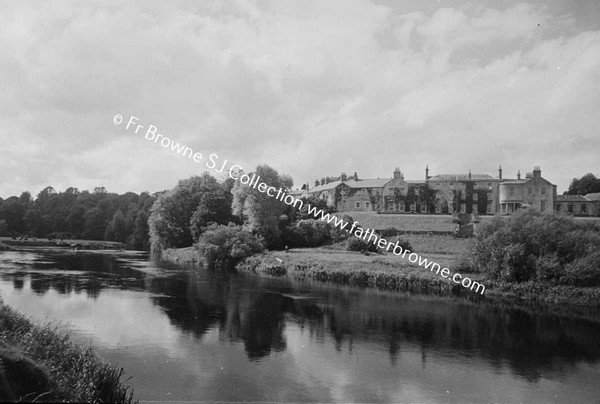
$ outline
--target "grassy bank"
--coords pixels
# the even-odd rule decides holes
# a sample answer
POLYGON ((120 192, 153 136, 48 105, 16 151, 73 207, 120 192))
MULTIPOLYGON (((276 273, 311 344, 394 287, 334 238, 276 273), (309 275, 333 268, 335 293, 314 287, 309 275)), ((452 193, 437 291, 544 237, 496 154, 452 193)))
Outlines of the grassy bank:
MULTIPOLYGON (((390 253, 364 255, 360 253, 347 251, 334 247, 295 249, 288 251, 273 251, 247 258, 236 266, 238 271, 256 273, 271 276, 286 276, 296 279, 311 279, 317 281, 387 290, 447 296, 463 296, 470 299, 495 299, 513 302, 518 301, 525 301, 573 306, 600 308, 600 288, 564 286, 556 286, 534 282, 512 283, 497 282, 480 273, 470 273, 462 268, 460 254, 471 247, 474 239, 461 239, 443 235, 413 235, 407 237, 415 251, 425 258, 432 260, 449 269, 484 285, 486 289, 483 297, 437 274, 390 253)), ((194 247, 168 250, 163 253, 164 259, 184 264, 197 264, 202 261, 194 247)))
POLYGON ((36 325, 4 304, 0 301, 0 401, 75 402, 106 403, 106 402, 127 403, 132 402, 132 390, 122 381, 123 371, 104 362, 97 357, 91 348, 83 348, 71 342, 68 335, 49 325, 42 326, 36 325))

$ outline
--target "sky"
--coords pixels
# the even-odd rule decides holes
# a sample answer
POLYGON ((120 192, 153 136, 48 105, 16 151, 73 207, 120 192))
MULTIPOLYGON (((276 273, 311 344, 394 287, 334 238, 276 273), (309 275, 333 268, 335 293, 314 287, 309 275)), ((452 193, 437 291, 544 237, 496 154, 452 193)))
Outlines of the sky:
POLYGON ((590 172, 600 176, 600 4, 597 0, 563 1, 338 0, 208 1, 105 1, 12 1, 0 3, 0 198, 28 191, 35 195, 48 185, 60 192, 73 185, 81 190, 102 186, 113 192, 154 192, 172 188, 179 180, 211 170, 144 138, 143 131, 124 130, 128 118, 134 115, 145 128, 154 124, 158 132, 207 156, 213 153, 248 170, 264 163, 292 177, 297 187, 321 177, 358 173, 359 178, 391 177, 396 166, 410 179, 424 179, 427 164, 431 175, 469 172, 497 175, 501 163, 505 179, 541 166, 543 176, 564 192, 572 179, 590 172), (117 113, 125 118, 119 126, 112 121, 117 113))

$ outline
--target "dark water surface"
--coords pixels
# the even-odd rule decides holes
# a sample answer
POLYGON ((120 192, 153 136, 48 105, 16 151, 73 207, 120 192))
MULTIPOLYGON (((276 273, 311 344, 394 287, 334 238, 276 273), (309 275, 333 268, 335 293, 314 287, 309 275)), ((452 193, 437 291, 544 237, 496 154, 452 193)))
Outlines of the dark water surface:
POLYGON ((0 295, 7 304, 38 321, 59 320, 73 328, 78 342, 96 346, 101 356, 124 367, 134 383, 136 396, 143 401, 263 401, 374 402, 597 402, 600 398, 600 322, 545 312, 537 313, 483 302, 477 304, 459 300, 410 296, 247 275, 227 275, 153 261, 143 254, 114 255, 72 252, 0 252, 0 295))

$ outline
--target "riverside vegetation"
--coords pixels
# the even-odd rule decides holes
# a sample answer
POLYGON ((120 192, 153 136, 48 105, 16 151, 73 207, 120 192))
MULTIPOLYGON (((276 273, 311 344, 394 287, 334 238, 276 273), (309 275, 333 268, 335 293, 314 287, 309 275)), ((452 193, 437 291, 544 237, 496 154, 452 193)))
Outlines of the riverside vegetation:
POLYGON ((0 401, 75 402, 104 403, 131 403, 133 399, 133 391, 122 379, 124 370, 105 363, 96 356, 91 348, 84 348, 71 342, 68 334, 51 325, 36 325, 0 302, 0 401))
MULTIPOLYGON (((251 188, 230 180, 220 183, 209 174, 180 181, 177 187, 160 196, 150 212, 150 237, 153 250, 163 253, 163 258, 184 262, 201 262, 212 270, 243 271, 367 287, 442 295, 460 295, 475 299, 471 292, 416 265, 386 252, 335 227, 311 217, 305 209, 298 211, 251 188)), ((480 224, 475 238, 459 239, 444 235, 403 235, 397 240, 402 244, 455 271, 486 285, 485 297, 538 301, 564 304, 600 306, 600 254, 597 250, 600 228, 596 222, 580 222, 573 218, 550 213, 524 211, 509 217, 498 217, 480 224)), ((291 187, 291 180, 267 166, 258 166, 255 173, 275 187, 291 187)), ((304 201, 332 213, 324 202, 311 198, 304 201)), ((352 222, 352 217, 339 213, 345 221, 352 222)))

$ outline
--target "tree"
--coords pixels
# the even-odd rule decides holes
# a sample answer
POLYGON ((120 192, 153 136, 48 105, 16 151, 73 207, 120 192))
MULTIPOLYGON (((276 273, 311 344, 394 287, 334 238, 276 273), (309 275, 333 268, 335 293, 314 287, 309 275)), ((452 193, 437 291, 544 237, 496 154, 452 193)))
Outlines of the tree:
POLYGON ((225 225, 231 220, 231 207, 230 203, 221 190, 214 192, 208 192, 203 194, 200 202, 190 221, 190 229, 195 243, 206 227, 212 223, 225 225))
MULTIPOLYGON (((286 211, 287 206, 285 203, 254 188, 237 181, 233 189, 233 199, 232 210, 234 214, 241 217, 244 222, 244 228, 250 231, 256 232, 264 237, 267 247, 271 249, 282 248, 281 231, 279 227, 280 216, 286 211)), ((283 192, 293 186, 290 176, 281 175, 275 170, 267 165, 261 165, 256 168, 254 174, 259 175, 260 181, 278 190, 274 193, 278 193, 280 188, 283 192)), ((249 173, 250 177, 254 173, 249 173)))
POLYGON ((575 178, 573 179, 567 192, 568 195, 584 195, 590 193, 595 193, 600 192, 600 180, 595 175, 591 173, 587 173, 579 179, 575 178))
POLYGON ((152 207, 149 220, 149 227, 151 246, 152 251, 160 251, 166 248, 176 248, 187 247, 193 245, 193 239, 190 227, 190 220, 205 193, 216 192, 220 187, 218 181, 207 172, 201 176, 197 176, 184 180, 179 181, 178 185, 172 190, 160 195, 152 207))
POLYGON ((2 219, 0 221, 0 236, 7 236, 9 235, 8 228, 8 224, 6 220, 2 219))
POLYGON ((103 212, 97 208, 93 208, 93 209, 86 211, 84 215, 84 223, 82 237, 86 239, 95 240, 102 240, 104 236, 106 230, 107 224, 103 212))
POLYGON ((119 208, 114 214, 112 219, 108 225, 105 232, 105 239, 111 241, 117 241, 122 243, 126 242, 128 235, 127 226, 124 214, 119 208))

